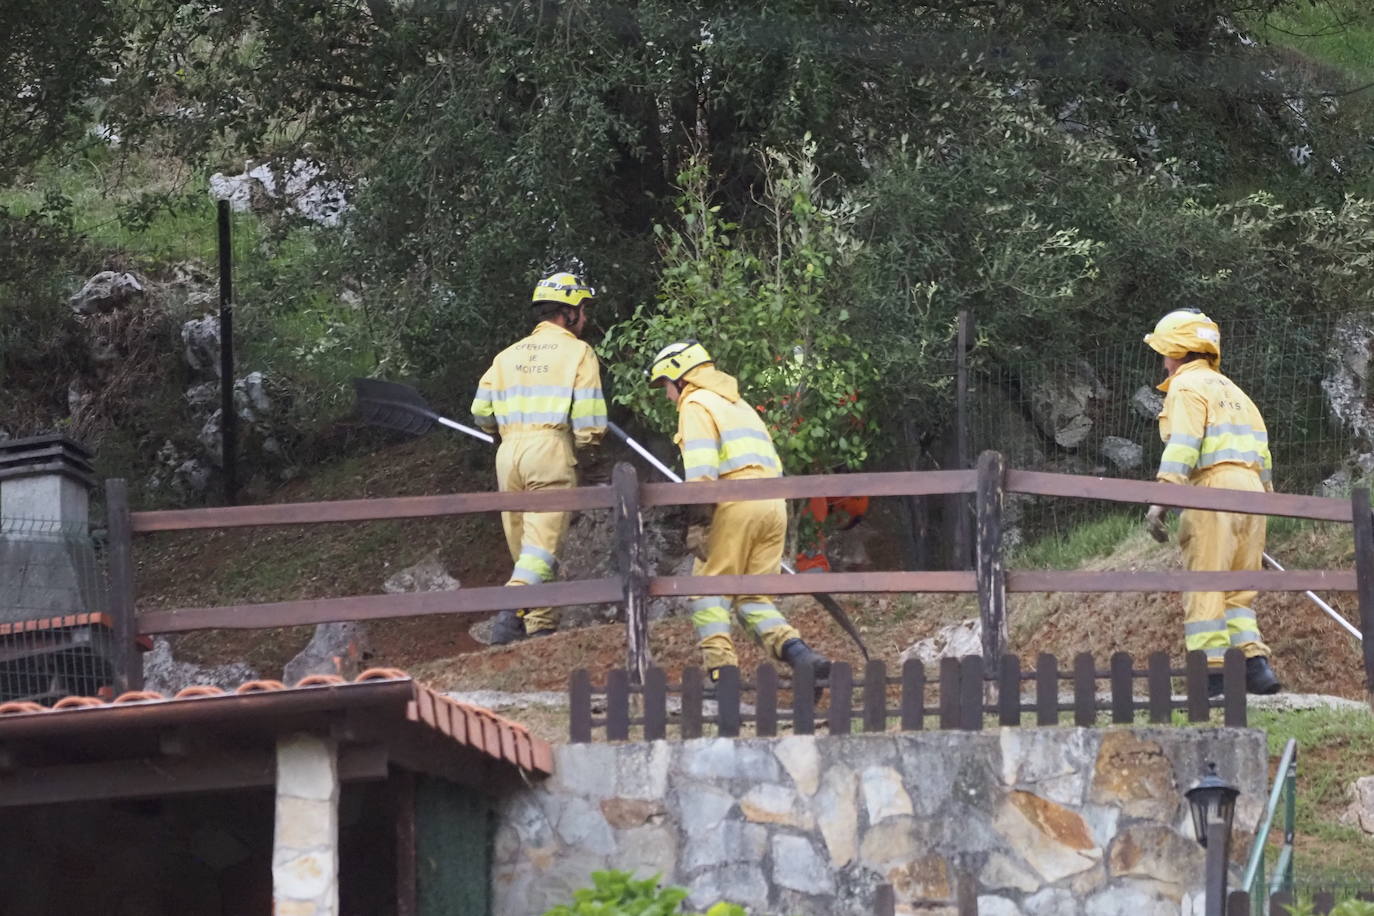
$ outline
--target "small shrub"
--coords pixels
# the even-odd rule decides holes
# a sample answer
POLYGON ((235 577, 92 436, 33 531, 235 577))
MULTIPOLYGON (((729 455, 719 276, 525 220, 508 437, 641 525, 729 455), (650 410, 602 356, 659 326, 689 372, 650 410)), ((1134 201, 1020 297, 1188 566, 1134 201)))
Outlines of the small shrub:
MULTIPOLYGON (((613 870, 592 873, 593 888, 576 890, 572 905, 561 905, 547 911, 543 916, 675 916, 684 912, 679 908, 689 893, 680 887, 659 887, 659 876, 646 879, 635 879, 631 873, 613 870)), ((746 910, 736 905, 725 903, 717 903, 708 909, 705 916, 746 916, 746 910)))

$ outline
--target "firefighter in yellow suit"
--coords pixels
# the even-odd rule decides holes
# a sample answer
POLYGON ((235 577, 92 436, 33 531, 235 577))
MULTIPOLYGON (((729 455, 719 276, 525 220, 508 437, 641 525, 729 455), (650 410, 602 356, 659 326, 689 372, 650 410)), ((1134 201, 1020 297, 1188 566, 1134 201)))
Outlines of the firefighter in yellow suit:
MULTIPOLYGON (((678 410, 678 429, 675 440, 682 452, 686 482, 781 477, 782 467, 771 438, 757 412, 740 396, 736 379, 716 368, 705 348, 693 339, 670 344, 657 354, 647 371, 650 386, 661 385, 678 410)), ((698 515, 688 527, 687 546, 697 557, 694 572, 697 576, 778 574, 785 544, 787 521, 784 499, 721 502, 708 517, 698 515)), ((739 665, 731 634, 730 605, 743 626, 774 657, 794 668, 812 666, 818 680, 828 678, 830 661, 809 647, 766 595, 736 596, 731 603, 723 596, 703 596, 692 600, 692 618, 705 664, 714 681, 722 667, 739 665)))
MULTIPOLYGON (((1156 478, 1171 483, 1272 493, 1272 462, 1264 419, 1250 398, 1220 371, 1221 344, 1219 327, 1198 309, 1180 309, 1166 315, 1143 341, 1162 356, 1168 377, 1158 387, 1167 394, 1158 424, 1165 446, 1156 478)), ((1247 691, 1259 694, 1276 693, 1281 686, 1269 663, 1270 649, 1262 641, 1254 607, 1255 591, 1191 592, 1185 595, 1185 648, 1205 651, 1210 668, 1209 692, 1221 693, 1220 669, 1226 649, 1240 648, 1246 656, 1247 691)), ((1266 516, 1188 509, 1181 514, 1179 537, 1186 567, 1195 571, 1260 570, 1265 543, 1266 516)), ((1163 506, 1151 506, 1146 520, 1151 533, 1160 541, 1167 540, 1163 506)))
MULTIPOLYGON (((556 273, 540 281, 532 294, 533 317, 537 324, 531 334, 499 353, 480 381, 471 409, 477 426, 501 436, 495 464, 501 492, 570 488, 577 486, 576 466, 582 466, 584 483, 605 483, 605 467, 599 456, 599 445, 608 425, 597 357, 591 347, 580 338, 595 291, 572 273, 556 273)), ((556 577, 559 550, 569 522, 567 512, 506 512, 501 519, 515 567, 506 585, 519 586, 548 583, 556 577)), ((490 642, 502 644, 530 636, 546 636, 557 630, 558 614, 548 607, 502 612, 496 619, 490 642)))

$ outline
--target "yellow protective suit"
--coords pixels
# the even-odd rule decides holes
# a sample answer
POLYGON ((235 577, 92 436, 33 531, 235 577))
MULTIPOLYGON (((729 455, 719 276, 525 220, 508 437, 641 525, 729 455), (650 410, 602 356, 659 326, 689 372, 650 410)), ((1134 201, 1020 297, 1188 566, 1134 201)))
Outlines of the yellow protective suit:
MULTIPOLYGON (((575 449, 597 445, 607 428, 607 413, 596 355, 590 346, 556 323, 540 322, 531 335, 500 352, 481 379, 471 408, 476 424, 490 432, 499 432, 501 441, 496 456, 497 483, 502 492, 576 487, 575 449)), ((507 584, 514 586, 546 583, 556 578, 558 553, 569 521, 567 512, 509 512, 502 515, 503 526, 515 567, 507 584)), ((520 611, 528 634, 557 627, 558 615, 553 608, 532 608, 520 611)))
MULTIPOLYGON (((1165 482, 1256 491, 1272 491, 1272 463, 1264 421, 1250 398, 1207 360, 1197 359, 1183 365, 1159 387, 1167 393, 1159 420, 1161 436, 1166 445, 1156 477, 1165 482)), ((1265 516, 1188 509, 1181 514, 1180 541, 1186 567, 1196 571, 1259 570, 1265 545, 1265 516)), ((1210 665, 1220 667, 1227 648, 1238 647, 1249 657, 1271 655, 1271 650, 1262 642, 1253 605, 1255 591, 1186 593, 1185 598, 1185 648, 1205 651, 1210 665)))
MULTIPOLYGON (((684 389, 678 401, 679 423, 675 441, 682 451, 686 481, 725 479, 771 478, 781 476, 781 464, 766 427, 753 409, 740 398, 736 379, 708 365, 692 370, 683 377, 684 389)), ((780 499, 720 503, 715 507, 707 541, 707 559, 695 562, 695 575, 744 575, 777 574, 784 550, 787 524, 785 502, 780 499)), ((707 669, 739 664, 731 634, 730 611, 725 596, 702 596, 691 601, 692 616, 707 669)), ((732 609, 746 629, 776 658, 781 658, 782 644, 800 636, 766 595, 735 596, 732 609)))

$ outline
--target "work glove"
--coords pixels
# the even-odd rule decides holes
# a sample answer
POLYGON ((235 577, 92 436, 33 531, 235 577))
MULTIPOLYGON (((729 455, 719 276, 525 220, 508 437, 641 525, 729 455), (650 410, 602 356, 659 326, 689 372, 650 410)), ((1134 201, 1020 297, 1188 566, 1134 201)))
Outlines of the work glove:
POLYGON ((707 545, 709 533, 709 526, 701 524, 690 524, 687 529, 685 544, 687 551, 703 562, 707 560, 707 545))
POLYGON ((1158 543, 1167 543, 1169 539, 1169 533, 1164 519, 1168 509, 1160 505, 1151 505, 1146 513, 1145 524, 1148 532, 1158 543))
POLYGON ((591 446, 579 450, 577 454, 580 482, 585 486, 603 486, 611 483, 612 469, 612 463, 604 449, 598 446, 591 446))

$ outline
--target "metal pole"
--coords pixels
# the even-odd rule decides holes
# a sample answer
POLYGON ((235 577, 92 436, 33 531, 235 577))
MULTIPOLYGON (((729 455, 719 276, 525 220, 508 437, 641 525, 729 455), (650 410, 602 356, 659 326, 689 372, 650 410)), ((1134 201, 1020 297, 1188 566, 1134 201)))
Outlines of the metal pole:
MULTIPOLYGON (((968 403, 969 392, 968 351, 972 339, 973 323, 969 310, 961 310, 958 315, 955 361, 955 405, 954 466, 961 470, 970 467, 972 461, 968 403)), ((969 510, 969 496, 959 493, 950 498, 955 514, 953 529, 955 560, 951 568, 958 570, 971 568, 973 561, 973 548, 969 510)))
POLYGON ((234 401, 234 368, 232 314, 232 263, 230 209, 229 200, 218 201, 219 306, 221 401, 221 437, 225 503, 235 505, 237 489, 236 456, 237 416, 234 401))
POLYGON ((1227 885, 1227 858, 1229 839, 1225 824, 1221 820, 1211 819, 1207 825, 1207 845, 1205 875, 1206 899, 1205 912, 1207 916, 1225 916, 1227 885))

